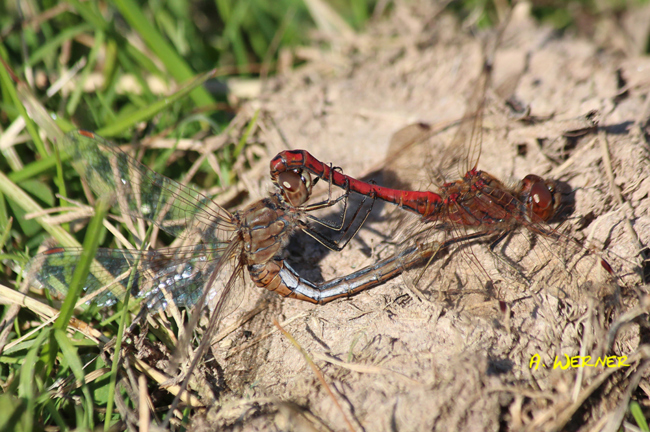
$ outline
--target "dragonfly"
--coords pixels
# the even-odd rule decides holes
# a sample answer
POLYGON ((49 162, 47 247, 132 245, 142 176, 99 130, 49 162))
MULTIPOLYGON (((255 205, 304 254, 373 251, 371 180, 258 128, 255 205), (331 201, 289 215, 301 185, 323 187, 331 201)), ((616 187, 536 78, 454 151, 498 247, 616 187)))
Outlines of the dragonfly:
MULTIPOLYGON (((461 243, 465 240, 483 238, 496 233, 500 236, 493 244, 520 227, 525 227, 534 233, 560 239, 558 233, 542 224, 557 215, 561 202, 561 196, 554 181, 530 174, 510 188, 489 173, 475 169, 470 170, 462 179, 452 182, 446 183, 437 191, 414 191, 393 189, 357 180, 339 172, 332 172, 329 167, 303 149, 280 152, 273 161, 272 175, 278 175, 287 167, 295 168, 300 167, 317 176, 331 176, 334 184, 349 184, 350 190, 362 194, 367 194, 391 203, 420 216, 410 227, 405 228, 405 232, 418 233, 408 243, 419 244, 424 237, 429 242, 441 232, 450 233, 440 244, 461 243), (422 228, 422 223, 429 224, 427 228, 422 228)), ((417 283, 422 274, 415 278, 417 283)))
MULTIPOLYGON (((321 304, 352 295, 374 286, 372 272, 379 272, 390 264, 382 262, 340 278, 321 283, 313 283, 300 277, 282 257, 290 237, 295 231, 303 231, 331 249, 341 250, 362 226, 370 211, 366 214, 354 233, 341 245, 316 231, 303 220, 303 216, 336 230, 349 229, 364 203, 362 202, 347 226, 343 229, 349 190, 337 198, 331 198, 331 192, 326 200, 315 204, 307 204, 317 179, 301 169, 288 170, 272 179, 277 192, 251 204, 243 210, 231 213, 201 193, 151 170, 125 153, 116 146, 91 132, 80 130, 66 134, 58 148, 71 158, 71 163, 98 196, 105 195, 114 197, 115 204, 124 218, 135 218, 147 221, 174 237, 183 240, 199 239, 198 243, 175 247, 145 250, 99 248, 84 288, 89 300, 100 306, 107 307, 122 299, 126 292, 126 283, 133 272, 131 294, 136 298, 142 298, 148 311, 164 308, 170 300, 182 308, 194 305, 206 290, 212 290, 211 298, 222 297, 229 293, 246 268, 253 283, 285 297, 321 304), (306 213, 335 205, 343 201, 343 220, 338 224, 319 219, 306 213), (216 273, 222 275, 217 283, 207 286, 210 276, 216 273)), ((27 278, 59 297, 64 296, 81 252, 79 248, 53 247, 35 256, 26 269, 27 278)))
MULTIPOLYGON (((548 223, 559 216, 566 203, 558 182, 530 173, 519 181, 509 184, 478 168, 482 143, 482 124, 487 90, 490 82, 492 67, 491 55, 486 55, 483 60, 483 66, 456 134, 443 153, 439 151, 431 139, 434 132, 429 125, 418 123, 407 126, 393 136, 384 168, 396 181, 398 188, 392 188, 356 179, 340 172, 334 172, 306 150, 292 150, 280 152, 271 162, 271 178, 276 177, 287 170, 302 169, 320 178, 330 178, 334 185, 346 185, 351 191, 396 205, 420 218, 407 223, 405 243, 410 244, 436 238, 467 237, 469 233, 482 233, 493 238, 491 249, 508 236, 521 229, 543 239, 539 242, 548 251, 552 251, 554 243, 560 243, 568 250, 585 253, 585 248, 579 242, 551 227, 548 223), (426 190, 417 190, 418 186, 414 181, 417 171, 424 172, 434 185, 426 190), (461 179, 449 180, 449 174, 455 167, 461 179), (437 163, 430 163, 433 154, 441 155, 437 163), (413 167, 413 161, 425 161, 424 166, 413 167), (409 169, 394 169, 401 164, 409 169)), ((467 260, 489 279, 490 277, 473 256, 467 260)), ((525 277, 515 263, 505 259, 520 275, 525 277)), ((601 264, 608 272, 609 264, 602 259, 601 264)))
POLYGON ((453 224, 471 227, 488 227, 498 229, 519 224, 526 225, 549 220, 556 215, 562 199, 555 182, 533 174, 527 175, 513 187, 508 186, 491 174, 473 167, 460 180, 444 183, 438 191, 417 191, 393 189, 358 180, 339 172, 335 172, 305 150, 287 150, 279 153, 272 161, 272 177, 279 175, 287 169, 303 169, 317 176, 330 177, 335 185, 348 185, 349 189, 360 194, 375 197, 422 216, 425 221, 445 223, 448 227, 453 224))

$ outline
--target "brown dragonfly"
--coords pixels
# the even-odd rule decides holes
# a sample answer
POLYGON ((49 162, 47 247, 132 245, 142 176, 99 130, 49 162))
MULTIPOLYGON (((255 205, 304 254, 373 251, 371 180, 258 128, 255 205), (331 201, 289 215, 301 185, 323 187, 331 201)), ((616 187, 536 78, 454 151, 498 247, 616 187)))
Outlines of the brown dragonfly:
MULTIPOLYGON (((172 236, 185 240, 200 239, 196 244, 155 250, 99 249, 83 289, 90 300, 101 306, 109 306, 122 299, 126 291, 126 282, 133 276, 131 295, 142 300, 147 311, 155 311, 172 301, 178 306, 193 306, 206 291, 210 298, 225 303, 247 267, 252 283, 283 296, 320 304, 352 295, 376 285, 392 272, 392 262, 385 260, 346 276, 321 283, 313 283, 300 277, 281 257, 291 235, 297 231, 306 232, 331 249, 341 250, 349 240, 340 245, 312 229, 304 219, 316 221, 338 231, 349 229, 362 206, 362 202, 347 226, 343 228, 349 191, 334 199, 330 195, 325 201, 307 205, 314 183, 309 173, 299 168, 286 171, 273 178, 277 192, 235 213, 229 212, 201 193, 155 172, 138 162, 109 142, 90 132, 80 130, 66 134, 59 146, 61 151, 69 155, 73 166, 88 183, 96 194, 112 196, 123 217, 132 217, 148 221, 172 236), (341 203, 344 207, 342 219, 338 225, 314 217, 307 212, 341 203)), ((36 281, 57 296, 64 296, 82 249, 57 247, 38 254, 30 262, 26 270, 27 279, 36 281)), ((416 252, 412 251, 402 259, 414 261, 416 252)), ((435 244, 426 248, 432 252, 441 245, 435 244)))

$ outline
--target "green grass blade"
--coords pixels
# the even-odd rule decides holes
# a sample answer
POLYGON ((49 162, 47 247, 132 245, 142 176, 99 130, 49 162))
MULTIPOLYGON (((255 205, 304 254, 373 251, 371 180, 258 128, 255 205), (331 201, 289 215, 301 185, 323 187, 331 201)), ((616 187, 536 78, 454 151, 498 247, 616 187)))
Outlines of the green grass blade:
POLYGON ((248 64, 248 58, 241 33, 241 26, 249 5, 249 1, 241 1, 235 3, 235 6, 224 30, 224 36, 227 37, 230 42, 239 66, 246 67, 248 64))
POLYGON ((88 61, 81 74, 81 78, 76 84, 75 88, 73 91, 65 111, 71 116, 75 113, 78 104, 80 100, 84 85, 86 82, 90 74, 96 66, 98 54, 103 46, 105 39, 105 33, 102 31, 96 31, 93 46, 88 56, 88 61))
POLYGON ((637 402, 634 401, 630 403, 630 411, 636 422, 640 430, 644 432, 649 432, 650 430, 647 422, 642 410, 640 406, 637 402))
MULTIPOLYGON (((21 82, 17 86, 17 93, 21 103, 25 111, 29 116, 24 118, 29 118, 35 122, 40 128, 44 130, 49 139, 53 142, 58 141, 64 136, 65 132, 56 122, 49 113, 32 92, 26 83, 21 82)), ((46 158, 47 154, 41 156, 46 158)), ((38 137, 38 132, 34 134, 38 137)))
POLYGON ((78 0, 66 0, 79 14, 84 20, 91 24, 94 29, 102 31, 107 31, 109 27, 108 23, 104 20, 101 14, 93 8, 95 2, 85 2, 83 3, 78 0))
POLYGON ((109 199, 106 197, 100 197, 95 208, 95 214, 91 220, 84 239, 83 250, 72 277, 65 300, 61 308, 59 316, 53 326, 56 329, 64 330, 67 326, 74 312, 74 307, 82 292, 84 282, 87 278, 90 270, 90 266, 98 249, 101 232, 104 228, 103 221, 109 209, 109 199))
MULTIPOLYGON (((0 172, 0 191, 17 204, 28 213, 42 213, 43 209, 26 193, 6 176, 0 172)), ((51 225, 45 216, 39 216, 34 218, 43 228, 47 232, 61 244, 67 247, 80 247, 79 243, 69 233, 58 226, 51 225)))
POLYGON ((20 372, 18 392, 18 396, 27 401, 23 425, 24 430, 31 431, 33 427, 33 422, 35 417, 36 395, 35 387, 37 367, 42 364, 38 360, 40 350, 43 344, 50 334, 49 328, 44 328, 39 334, 32 347, 28 352, 24 359, 20 372))
MULTIPOLYGON (((50 155, 45 158, 39 160, 29 164, 25 166, 19 171, 13 172, 8 175, 7 178, 13 182, 18 183, 23 181, 37 176, 50 169, 55 167, 57 163, 56 159, 54 155, 50 155)), ((63 157, 62 161, 66 159, 63 157)))
POLYGON ((233 160, 238 158, 255 126, 256 126, 260 111, 261 110, 257 109, 254 114, 236 147, 233 154, 233 160))
MULTIPOLYGON (((107 432, 110 428, 110 423, 114 401, 117 378, 118 373, 117 368, 120 362, 121 345, 126 327, 127 317, 129 316, 128 311, 131 290, 139 264, 139 257, 132 267, 127 285, 126 294, 123 301, 123 307, 122 314, 116 337, 114 361, 111 368, 110 383, 108 387, 108 396, 104 428, 107 432)), ((150 224, 143 240, 141 251, 144 251, 151 235, 154 225, 150 224)))
POLYGON ((134 125, 140 122, 151 118, 164 109, 168 108, 169 104, 174 102, 180 99, 200 86, 208 79, 214 75, 214 70, 200 75, 185 85, 175 93, 156 102, 138 111, 119 116, 112 124, 96 131, 97 134, 106 137, 112 137, 117 135, 134 125))
POLYGON ((25 403, 21 399, 10 393, 4 393, 0 395, 0 412, 3 414, 0 417, 0 430, 5 431, 11 431, 22 432, 23 428, 18 425, 21 418, 26 416, 25 403))
POLYGON ((92 26, 88 23, 81 23, 83 24, 68 28, 58 34, 43 45, 31 55, 27 63, 27 66, 33 66, 42 60, 47 56, 57 51, 58 48, 65 42, 70 40, 79 35, 92 30, 92 26))
POLYGON ((13 223, 13 219, 8 216, 5 199, 2 193, 0 193, 0 250, 1 252, 4 248, 6 241, 10 234, 11 228, 13 223))
POLYGON ((84 425, 80 425, 81 427, 85 427, 91 430, 94 428, 93 415, 93 400, 87 385, 85 382, 85 374, 83 370, 83 366, 75 348, 70 342, 66 333, 64 330, 54 329, 53 333, 63 356, 75 376, 76 380, 80 382, 82 386, 82 391, 84 395, 85 411, 87 418, 84 419, 84 425))
POLYGON ((45 407, 58 427, 64 432, 67 432, 69 429, 66 424, 66 422, 59 411, 55 406, 51 399, 44 403, 45 407))
MULTIPOLYGON (((180 57, 167 41, 150 22, 150 21, 141 11, 139 6, 133 0, 112 0, 113 3, 124 17, 146 42, 148 47, 154 52, 163 63, 169 72, 177 81, 182 82, 192 78, 195 74, 182 57, 180 57)), ((196 88, 190 94, 190 96, 197 106, 205 106, 214 104, 215 102, 208 92, 202 88, 196 88)))
POLYGON ((0 80, 2 84, 3 91, 9 94, 11 100, 20 114, 26 120, 26 127, 32 138, 39 154, 42 158, 47 156, 44 144, 40 138, 33 123, 27 115, 26 109, 20 101, 20 88, 16 89, 14 82, 16 78, 11 76, 12 72, 9 70, 9 66, 5 62, 7 57, 7 53, 2 45, 0 45, 0 55, 3 60, 3 67, 0 67, 0 80))

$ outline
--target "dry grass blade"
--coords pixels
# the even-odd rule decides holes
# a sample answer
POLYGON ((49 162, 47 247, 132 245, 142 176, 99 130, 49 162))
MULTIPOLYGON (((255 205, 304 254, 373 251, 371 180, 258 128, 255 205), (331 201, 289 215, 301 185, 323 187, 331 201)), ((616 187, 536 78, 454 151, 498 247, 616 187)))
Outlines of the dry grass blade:
POLYGON ((344 362, 325 354, 315 353, 314 356, 315 359, 322 360, 337 366, 360 373, 379 374, 393 374, 411 385, 420 386, 426 385, 405 375, 397 371, 394 371, 390 369, 372 365, 358 364, 344 362))
POLYGON ((327 392, 346 423, 350 432, 354 432, 355 430, 347 416, 343 410, 336 397, 327 383, 320 370, 313 361, 308 353, 306 352, 292 335, 282 327, 278 321, 274 319, 273 323, 282 333, 300 352, 305 360, 309 365, 323 387, 327 392))
MULTIPOLYGON (((168 383, 174 381, 172 377, 170 377, 151 367, 130 354, 130 359, 136 367, 148 376, 160 384, 168 383)), ((181 393, 181 386, 173 384, 175 385, 169 385, 165 387, 169 393, 175 396, 181 394, 180 400, 188 406, 197 407, 203 406, 200 400, 186 390, 181 393)))
POLYGON ((147 391, 147 383, 143 374, 138 377, 139 401, 139 423, 141 432, 149 432, 150 416, 150 411, 153 407, 147 391))

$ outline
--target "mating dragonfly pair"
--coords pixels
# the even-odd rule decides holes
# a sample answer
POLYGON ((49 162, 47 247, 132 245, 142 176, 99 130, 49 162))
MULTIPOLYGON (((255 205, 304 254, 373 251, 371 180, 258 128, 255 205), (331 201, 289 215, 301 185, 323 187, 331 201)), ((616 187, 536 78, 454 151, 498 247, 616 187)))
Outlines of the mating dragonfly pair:
MULTIPOLYGON (((283 151, 271 161, 271 176, 278 192, 232 214, 201 193, 156 173, 133 159, 114 145, 87 131, 77 131, 68 134, 57 144, 62 152, 70 156, 72 164, 97 195, 113 197, 124 218, 136 218, 148 221, 172 236, 191 242, 198 238, 200 242, 184 246, 146 251, 119 249, 99 249, 84 287, 86 294, 101 306, 110 305, 124 296, 128 281, 133 296, 142 299, 146 311, 156 311, 170 301, 181 307, 193 306, 205 293, 207 300, 220 308, 238 296, 246 267, 253 283, 284 296, 321 304, 357 293, 380 284, 414 266, 425 263, 441 249, 489 231, 510 229, 518 225, 531 225, 549 219, 558 207, 559 201, 552 182, 547 182, 536 176, 529 175, 512 190, 488 174, 472 169, 463 179, 444 185, 440 193, 394 190, 359 181, 319 161, 305 151, 283 151), (351 274, 322 283, 313 283, 300 277, 282 258, 291 234, 297 231, 306 232, 332 249, 343 247, 312 230, 305 219, 317 220, 309 212, 343 202, 343 217, 339 225, 325 223, 329 228, 346 231, 353 223, 343 227, 350 190, 372 199, 382 199, 422 215, 427 220, 482 228, 477 233, 451 238, 442 243, 433 240, 410 245, 389 258, 351 274), (329 183, 330 193, 325 201, 307 205, 314 182, 320 178, 329 183), (331 193, 331 185, 343 187, 344 193, 333 200, 331 193)), ((27 267, 27 279, 38 281, 53 293, 64 295, 81 253, 81 249, 53 248, 36 256, 27 267)), ((351 219, 358 216, 361 204, 351 219)))

